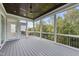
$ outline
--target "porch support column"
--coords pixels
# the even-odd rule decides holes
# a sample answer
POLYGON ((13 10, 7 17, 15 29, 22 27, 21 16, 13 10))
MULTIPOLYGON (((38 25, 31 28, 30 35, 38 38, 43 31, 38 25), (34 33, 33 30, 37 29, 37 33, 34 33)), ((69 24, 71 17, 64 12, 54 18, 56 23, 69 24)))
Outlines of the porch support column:
POLYGON ((57 24, 56 13, 54 16, 54 41, 57 42, 57 24))
POLYGON ((27 38, 29 34, 28 33, 28 21, 26 21, 26 36, 27 38))
POLYGON ((21 25, 18 19, 17 22, 17 28, 16 26, 17 36, 19 40, 21 37, 21 33, 20 29, 21 25))
POLYGON ((40 20, 40 38, 42 38, 42 20, 40 20))
POLYGON ((33 28, 32 30, 33 32, 32 31, 33 35, 35 35, 34 30, 35 32, 35 21, 33 19, 33 28))
POLYGON ((0 16, 0 48, 1 46, 1 14, 0 16))
POLYGON ((33 19, 33 33, 35 29, 34 25, 35 27, 35 21, 33 19))

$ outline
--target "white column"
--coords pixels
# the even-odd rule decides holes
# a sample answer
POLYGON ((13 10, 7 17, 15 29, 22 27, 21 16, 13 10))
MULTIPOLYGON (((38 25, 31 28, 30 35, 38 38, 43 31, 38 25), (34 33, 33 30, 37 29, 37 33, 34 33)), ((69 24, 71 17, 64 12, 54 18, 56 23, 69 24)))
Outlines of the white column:
POLYGON ((5 41, 7 41, 7 18, 6 16, 5 23, 5 33, 6 34, 5 37, 6 35, 5 39, 6 37, 5 41))
POLYGON ((26 21, 26 37, 28 37, 28 21, 26 21))
POLYGON ((21 25, 18 19, 17 22, 17 28, 16 26, 17 36, 19 40, 21 37, 21 33, 20 29, 21 25))
POLYGON ((40 20, 40 38, 42 38, 42 20, 40 20))
POLYGON ((54 16, 54 40, 56 43, 57 39, 57 24, 56 13, 54 16))
POLYGON ((34 30, 35 32, 35 21, 33 19, 33 31, 32 29, 33 33, 32 31, 33 35, 35 35, 34 30))
POLYGON ((35 31, 35 26, 34 28, 35 24, 35 21, 33 19, 33 31, 35 31))
POLYGON ((0 47, 1 45, 1 14, 0 16, 0 47))

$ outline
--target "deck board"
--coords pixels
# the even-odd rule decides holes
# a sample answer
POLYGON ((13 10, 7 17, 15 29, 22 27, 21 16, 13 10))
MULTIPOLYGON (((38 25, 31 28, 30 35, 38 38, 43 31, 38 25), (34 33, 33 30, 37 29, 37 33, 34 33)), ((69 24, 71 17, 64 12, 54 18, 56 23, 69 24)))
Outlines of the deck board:
POLYGON ((53 42, 42 38, 31 36, 27 37, 26 39, 22 39, 13 41, 6 42, 6 43, 0 51, 0 56, 4 56, 2 55, 7 56, 79 56, 79 51, 77 51, 74 49, 68 48, 64 46, 56 44, 57 43, 53 43, 53 42))

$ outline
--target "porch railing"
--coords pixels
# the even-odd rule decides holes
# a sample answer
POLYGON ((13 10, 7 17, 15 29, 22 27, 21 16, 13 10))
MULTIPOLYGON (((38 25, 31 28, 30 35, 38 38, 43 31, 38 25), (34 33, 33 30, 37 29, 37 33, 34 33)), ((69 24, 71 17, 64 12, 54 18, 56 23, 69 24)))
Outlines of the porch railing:
POLYGON ((78 35, 74 35, 62 34, 57 34, 57 42, 60 43, 70 46, 74 47, 79 48, 79 36, 78 35))
MULTIPOLYGON (((62 34, 58 34, 57 32, 57 40, 56 38, 57 43, 65 44, 66 45, 74 47, 79 48, 79 36, 78 35, 74 35, 62 34)), ((41 37, 46 39, 54 41, 54 33, 44 32, 41 33, 43 35, 41 37)), ((29 35, 32 35, 40 37, 40 33, 40 32, 31 31, 30 30, 29 35)))

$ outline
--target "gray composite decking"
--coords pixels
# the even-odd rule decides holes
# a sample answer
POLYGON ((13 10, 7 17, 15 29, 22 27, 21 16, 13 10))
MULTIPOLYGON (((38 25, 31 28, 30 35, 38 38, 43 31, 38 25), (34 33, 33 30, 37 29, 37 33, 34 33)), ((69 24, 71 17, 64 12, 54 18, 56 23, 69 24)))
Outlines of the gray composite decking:
POLYGON ((74 49, 73 49, 60 45, 57 44, 52 42, 52 41, 47 40, 40 38, 32 36, 27 37, 26 39, 22 39, 13 41, 6 42, 6 43, 0 51, 0 55, 3 56, 76 56, 74 55, 79 56, 79 51, 74 49))

